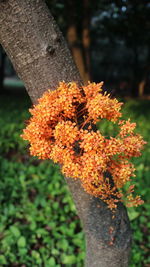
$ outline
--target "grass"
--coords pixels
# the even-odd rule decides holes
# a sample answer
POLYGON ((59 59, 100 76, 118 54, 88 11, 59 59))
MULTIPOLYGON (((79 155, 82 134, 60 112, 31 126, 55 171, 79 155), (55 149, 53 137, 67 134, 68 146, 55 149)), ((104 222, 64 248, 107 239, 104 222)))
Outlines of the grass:
MULTIPOLYGON (((27 152, 26 144, 20 137, 25 120, 29 118, 28 109, 31 103, 26 95, 13 95, 4 95, 0 97, 0 167, 1 171, 0 188, 1 189, 0 198, 0 266, 10 266, 14 267, 25 266, 43 266, 47 267, 60 266, 83 266, 83 262, 85 254, 84 236, 81 227, 75 208, 66 184, 57 166, 48 161, 39 161, 29 156, 27 152)), ((130 208, 128 211, 133 232, 133 241, 130 267, 146 267, 150 266, 150 257, 148 257, 150 248, 150 224, 149 220, 150 214, 149 206, 150 182, 149 176, 150 170, 150 158, 149 156, 150 148, 148 144, 141 157, 133 160, 137 168, 136 193, 140 194, 145 201, 144 205, 137 208, 130 208)), ((150 116, 149 101, 143 100, 130 100, 125 105, 123 111, 124 117, 128 117, 137 122, 137 130, 143 135, 145 140, 148 142, 150 138, 149 134, 150 126, 150 116)), ((104 121, 102 128, 104 134, 113 134, 115 130, 113 125, 104 121)))

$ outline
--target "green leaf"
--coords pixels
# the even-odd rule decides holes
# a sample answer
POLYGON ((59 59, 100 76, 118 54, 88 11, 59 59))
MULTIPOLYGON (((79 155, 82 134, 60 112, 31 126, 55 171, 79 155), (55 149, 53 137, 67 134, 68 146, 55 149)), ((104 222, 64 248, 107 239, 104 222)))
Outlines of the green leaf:
POLYGON ((60 248, 65 251, 68 249, 69 245, 67 240, 65 239, 63 239, 57 242, 57 247, 60 248))
POLYGON ((40 255, 37 251, 33 250, 32 253, 33 258, 35 259, 36 263, 41 264, 42 261, 40 255))
POLYGON ((14 225, 10 227, 10 230, 13 235, 17 238, 19 238, 21 234, 19 228, 14 225))
POLYGON ((54 267, 56 266, 56 262, 54 257, 50 257, 47 261, 47 267, 49 266, 54 267))
POLYGON ((6 259, 4 255, 0 255, 0 262, 1 266, 7 264, 7 263, 6 259))
POLYGON ((73 241, 73 242, 76 246, 81 247, 83 244, 83 240, 82 240, 78 238, 74 238, 73 241))
POLYGON ((78 261, 77 260, 75 255, 67 255, 63 254, 62 257, 62 263, 65 264, 74 264, 78 261))
POLYGON ((138 212, 133 208, 132 208, 128 210, 128 214, 130 221, 134 220, 135 219, 139 216, 139 212, 138 212))
POLYGON ((54 248, 51 250, 51 254, 55 256, 56 254, 56 256, 59 255, 60 252, 58 252, 60 251, 54 248))
POLYGON ((26 256, 28 251, 27 248, 21 247, 20 247, 19 251, 19 255, 24 256, 25 254, 26 256))
POLYGON ((24 236, 21 236, 18 240, 17 245, 18 243, 18 247, 25 247, 26 245, 26 240, 24 236))

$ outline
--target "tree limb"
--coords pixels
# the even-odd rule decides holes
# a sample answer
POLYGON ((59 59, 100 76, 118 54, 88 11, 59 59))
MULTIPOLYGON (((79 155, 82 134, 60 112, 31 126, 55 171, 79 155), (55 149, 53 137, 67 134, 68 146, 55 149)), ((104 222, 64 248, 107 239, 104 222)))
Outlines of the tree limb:
MULTIPOLYGON (((73 61, 65 41, 56 24, 45 4, 43 0, 8 0, 6 1, 0 1, 0 42, 6 51, 12 62, 19 76, 24 82, 26 88, 33 102, 42 95, 45 90, 50 89, 55 89, 60 81, 64 80, 66 82, 75 81, 81 84, 82 82, 76 67, 73 61)), ((68 184, 77 208, 81 220, 83 224, 83 228, 86 236, 86 267, 124 267, 128 266, 128 262, 131 242, 131 234, 129 222, 126 210, 122 204, 119 204, 118 208, 114 214, 108 209, 106 204, 101 200, 91 196, 82 189, 79 182, 70 178, 66 178, 68 184)))

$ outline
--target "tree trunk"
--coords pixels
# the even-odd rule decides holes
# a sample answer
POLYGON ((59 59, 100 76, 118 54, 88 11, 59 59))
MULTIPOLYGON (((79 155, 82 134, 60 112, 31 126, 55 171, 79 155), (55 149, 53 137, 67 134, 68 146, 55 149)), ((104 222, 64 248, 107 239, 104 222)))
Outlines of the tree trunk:
MULTIPOLYGON (((63 80, 67 82, 74 80, 80 84, 82 83, 79 74, 64 40, 45 4, 42 0, 6 0, 0 3, 0 42, 9 56, 18 74, 25 84, 27 90, 33 102, 42 95, 44 91, 50 88, 53 90, 57 87, 59 81, 63 80)), ((113 213, 108 209, 106 204, 98 198, 92 197, 82 189, 79 182, 69 178, 66 178, 68 184, 77 208, 78 213, 82 222, 86 238, 86 267, 123 267, 128 266, 128 262, 131 242, 131 234, 129 222, 126 210, 122 204, 119 205, 115 213, 113 213)))

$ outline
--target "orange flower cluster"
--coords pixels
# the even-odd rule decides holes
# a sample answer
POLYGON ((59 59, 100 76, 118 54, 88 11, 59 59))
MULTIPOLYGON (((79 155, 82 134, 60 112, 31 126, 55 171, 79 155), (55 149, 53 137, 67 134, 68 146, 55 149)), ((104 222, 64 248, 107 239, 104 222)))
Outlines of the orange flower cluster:
MULTIPOLYGON (((111 99, 109 94, 102 93, 102 87, 103 83, 90 83, 86 86, 79 87, 75 82, 66 83, 61 81, 56 91, 49 90, 38 100, 38 104, 29 110, 32 115, 27 126, 22 135, 23 139, 28 140, 30 144, 30 152, 32 156, 37 156, 41 159, 52 159, 53 161, 62 165, 62 173, 70 177, 80 180, 83 187, 89 194, 100 198, 107 203, 110 209, 116 208, 118 202, 123 201, 124 197, 122 190, 124 186, 134 176, 134 166, 129 162, 130 158, 139 156, 145 143, 140 135, 134 133, 136 124, 129 121, 120 120, 121 115, 120 111, 122 104, 115 99, 111 99), (104 118, 118 124, 120 130, 118 136, 107 138, 100 133, 96 127, 96 122, 104 118)), ((133 197, 134 186, 130 186, 126 194, 126 204, 130 206, 142 204, 142 201, 139 196, 133 197)))

